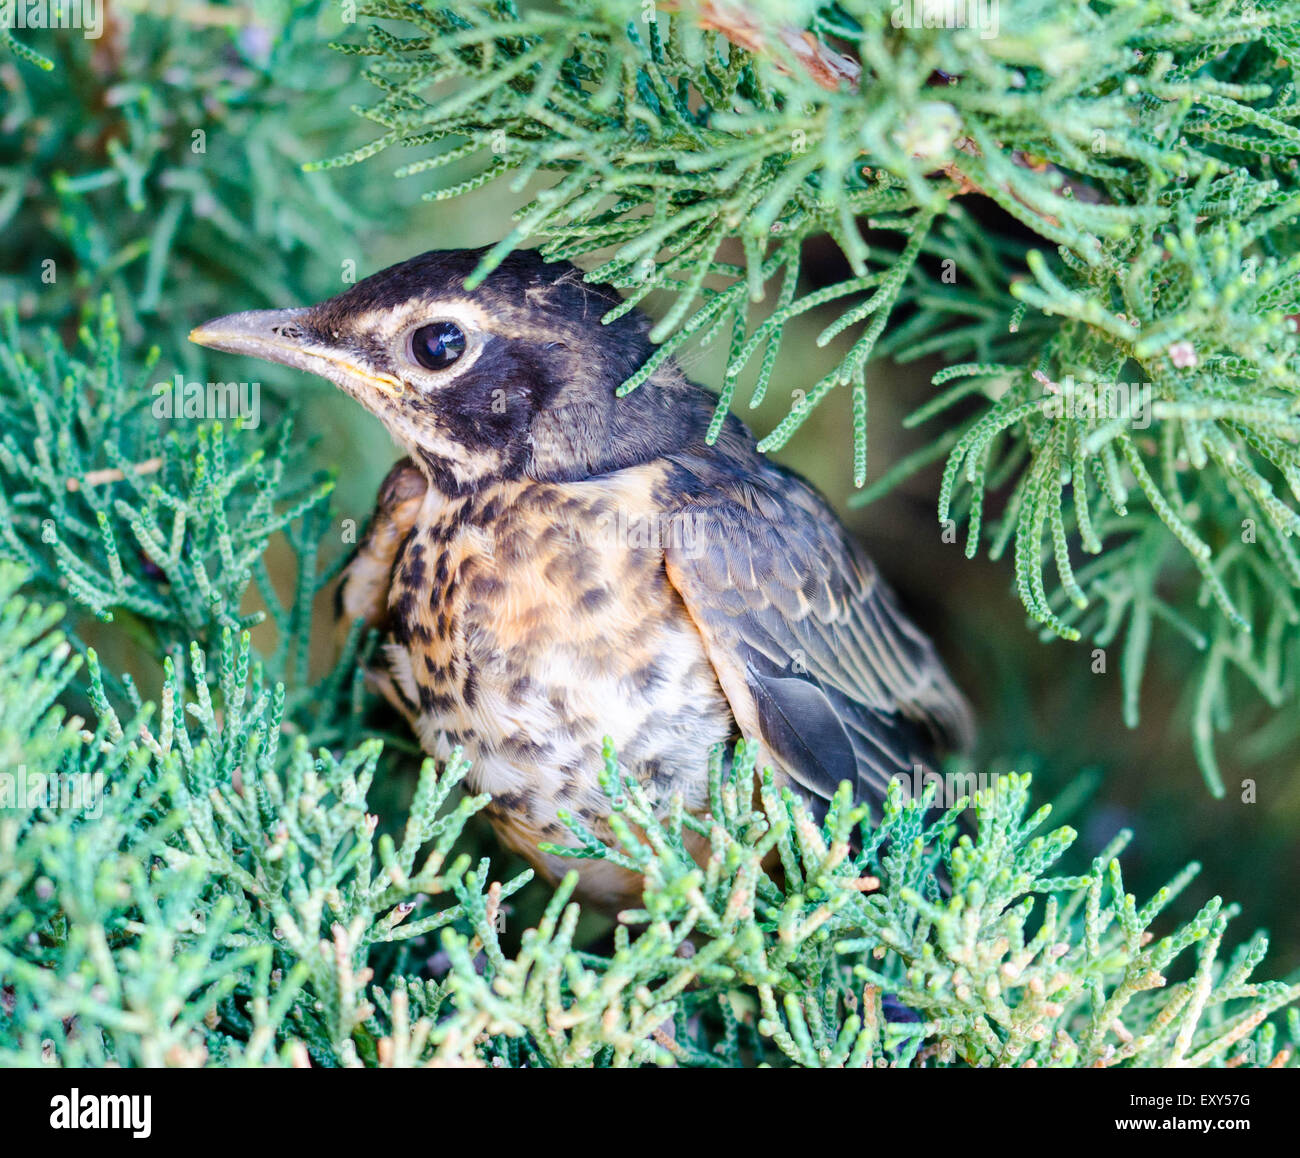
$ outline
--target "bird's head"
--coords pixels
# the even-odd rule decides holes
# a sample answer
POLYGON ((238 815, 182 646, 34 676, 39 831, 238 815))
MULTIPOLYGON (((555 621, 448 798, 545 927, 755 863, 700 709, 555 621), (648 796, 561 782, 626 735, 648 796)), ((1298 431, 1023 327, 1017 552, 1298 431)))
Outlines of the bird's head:
POLYGON ((444 493, 460 493, 502 478, 575 479, 645 460, 696 426, 698 406, 673 406, 694 390, 671 370, 649 389, 617 400, 614 390, 643 363, 651 351, 646 318, 634 310, 605 326, 601 319, 622 300, 612 287, 585 283, 581 271, 568 262, 546 262, 534 251, 514 251, 473 291, 464 287, 484 250, 430 251, 368 277, 338 296, 311 307, 242 312, 208 321, 189 335, 199 345, 257 357, 314 373, 335 383, 380 418, 444 493))

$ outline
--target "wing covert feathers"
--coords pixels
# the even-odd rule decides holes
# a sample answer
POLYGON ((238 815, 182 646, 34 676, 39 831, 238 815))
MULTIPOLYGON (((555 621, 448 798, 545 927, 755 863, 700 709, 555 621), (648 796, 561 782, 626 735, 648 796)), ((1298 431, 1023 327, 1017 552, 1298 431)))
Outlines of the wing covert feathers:
POLYGON ((760 738, 789 775, 817 796, 830 797, 847 770, 856 770, 856 789, 866 797, 879 799, 893 774, 911 775, 916 765, 933 768, 937 751, 968 747, 974 732, 969 708, 943 667, 931 642, 907 618, 865 554, 811 489, 799 479, 767 466, 759 482, 752 475, 701 490, 678 518, 690 520, 691 537, 666 549, 666 569, 699 629, 743 733, 760 738))

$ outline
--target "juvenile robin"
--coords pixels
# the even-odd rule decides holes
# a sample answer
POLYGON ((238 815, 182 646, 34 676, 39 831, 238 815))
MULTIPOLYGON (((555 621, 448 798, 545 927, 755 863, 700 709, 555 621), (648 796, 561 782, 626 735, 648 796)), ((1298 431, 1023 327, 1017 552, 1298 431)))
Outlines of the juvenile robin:
POLYGON ((425 750, 443 758, 458 744, 472 760, 469 785, 493 796, 489 814, 502 840, 552 880, 577 867, 580 897, 613 909, 637 902, 641 878, 605 861, 565 859, 540 852, 538 842, 573 843, 557 813, 566 810, 608 839, 608 803, 597 782, 603 736, 612 736, 622 764, 666 810, 675 791, 694 814, 707 810, 707 748, 743 737, 760 743, 760 760, 815 806, 848 780, 860 797, 879 801, 891 777, 933 766, 937 752, 970 739, 971 715, 928 639, 906 618, 864 552, 808 483, 759 454, 746 426, 730 416, 712 447, 704 439, 716 400, 668 361, 624 399, 614 392, 652 353, 647 319, 635 310, 606 325, 600 319, 621 300, 613 287, 585 283, 577 267, 518 250, 471 292, 463 284, 483 254, 478 251, 431 251, 392 267, 313 307, 243 312, 209 321, 190 335, 196 343, 304 369, 334 382, 380 419, 406 453, 383 482, 369 530, 343 575, 338 604, 346 625, 360 618, 383 635, 372 683, 409 721, 425 750))

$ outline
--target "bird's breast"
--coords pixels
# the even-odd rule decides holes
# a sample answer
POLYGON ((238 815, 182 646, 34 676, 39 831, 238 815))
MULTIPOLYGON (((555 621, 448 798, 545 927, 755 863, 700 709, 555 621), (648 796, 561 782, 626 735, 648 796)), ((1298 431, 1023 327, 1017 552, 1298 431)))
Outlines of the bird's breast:
POLYGON ((660 477, 652 466, 601 480, 561 484, 509 483, 461 500, 430 496, 394 567, 390 595, 389 671, 425 749, 440 755, 459 743, 474 762, 469 776, 473 789, 492 793, 494 818, 508 841, 526 853, 539 839, 573 843, 557 814, 565 809, 602 835, 607 802, 597 783, 603 736, 612 737, 624 767, 666 806, 672 792, 682 792, 688 810, 701 811, 708 800, 703 756, 710 744, 731 738, 733 719, 697 630, 665 573, 662 554, 669 541, 680 547, 690 528, 659 510, 653 498, 660 477))

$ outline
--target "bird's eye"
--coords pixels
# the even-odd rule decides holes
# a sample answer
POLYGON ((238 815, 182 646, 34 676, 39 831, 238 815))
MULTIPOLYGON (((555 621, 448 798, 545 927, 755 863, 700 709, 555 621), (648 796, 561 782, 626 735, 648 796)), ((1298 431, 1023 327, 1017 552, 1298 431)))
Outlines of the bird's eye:
POLYGON ((411 339, 411 350, 414 360, 423 367, 432 371, 440 371, 448 368, 462 356, 466 348, 466 336, 457 325, 449 321, 437 321, 421 327, 413 332, 411 339))

